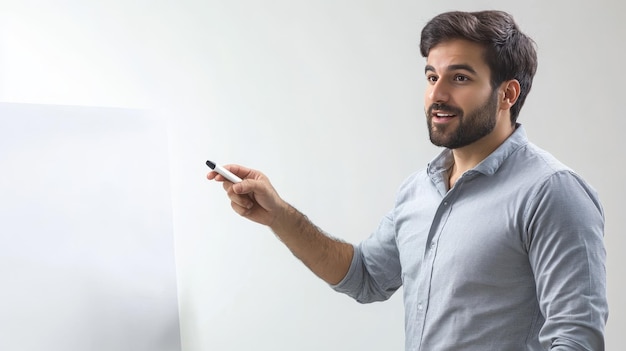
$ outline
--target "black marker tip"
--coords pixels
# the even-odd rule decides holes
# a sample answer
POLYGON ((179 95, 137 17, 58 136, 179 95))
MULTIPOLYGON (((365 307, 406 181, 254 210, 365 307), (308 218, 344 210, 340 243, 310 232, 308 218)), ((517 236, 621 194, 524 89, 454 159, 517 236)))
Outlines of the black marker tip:
POLYGON ((216 164, 208 160, 206 162, 207 166, 211 168, 211 169, 215 169, 216 164))

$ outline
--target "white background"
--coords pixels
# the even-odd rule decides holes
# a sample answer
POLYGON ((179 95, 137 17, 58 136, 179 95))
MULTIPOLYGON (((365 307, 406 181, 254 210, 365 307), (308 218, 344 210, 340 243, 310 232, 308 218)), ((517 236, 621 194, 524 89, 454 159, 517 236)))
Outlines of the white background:
POLYGON ((423 167, 439 151, 429 144, 423 115, 424 61, 418 50, 420 30, 430 17, 447 10, 503 9, 512 13, 520 25, 538 44, 539 68, 534 85, 519 119, 525 126, 530 139, 582 174, 599 192, 606 210, 610 315, 607 330, 607 350, 617 350, 626 322, 625 286, 623 276, 626 222, 619 202, 626 194, 619 172, 624 158, 619 144, 625 125, 621 104, 625 92, 621 68, 626 58, 622 41, 626 30, 618 1, 580 1, 440 1, 436 2, 339 0, 194 1, 172 1, 42 2, 3 3, 0 21, 0 101, 18 102, 155 108, 168 118, 182 341, 184 350, 400 350, 403 346, 403 318, 400 293, 387 302, 363 306, 335 293, 311 274, 266 229, 247 222, 232 212, 220 186, 205 180, 207 157, 221 163, 236 162, 263 170, 283 196, 331 234, 354 243, 366 237, 392 205, 396 188, 408 174, 423 167))

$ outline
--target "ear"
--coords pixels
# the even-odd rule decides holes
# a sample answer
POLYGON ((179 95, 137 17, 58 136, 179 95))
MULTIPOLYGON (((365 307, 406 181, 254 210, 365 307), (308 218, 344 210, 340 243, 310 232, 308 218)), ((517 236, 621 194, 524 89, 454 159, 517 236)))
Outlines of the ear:
POLYGON ((521 90, 520 83, 515 79, 509 80, 502 83, 501 86, 500 98, 499 100, 501 109, 508 110, 514 105, 518 98, 521 90))

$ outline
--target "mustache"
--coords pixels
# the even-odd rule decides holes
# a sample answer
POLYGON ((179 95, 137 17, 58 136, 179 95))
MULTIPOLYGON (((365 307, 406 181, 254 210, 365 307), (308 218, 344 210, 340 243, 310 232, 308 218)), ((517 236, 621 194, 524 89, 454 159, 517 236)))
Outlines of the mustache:
POLYGON ((434 110, 436 110, 445 113, 453 114, 458 116, 462 116, 463 115, 463 111, 459 108, 454 107, 443 103, 432 103, 428 109, 428 116, 431 116, 434 110))

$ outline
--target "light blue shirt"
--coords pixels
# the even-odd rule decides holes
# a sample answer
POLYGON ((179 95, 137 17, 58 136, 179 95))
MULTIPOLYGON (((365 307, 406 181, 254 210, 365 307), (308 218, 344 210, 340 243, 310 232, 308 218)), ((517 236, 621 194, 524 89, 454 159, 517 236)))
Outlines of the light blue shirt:
POLYGON ((447 188, 448 171, 453 163, 451 151, 446 149, 428 165, 427 169, 410 176, 400 188, 394 207, 371 236, 355 247, 355 253, 348 273, 334 289, 347 294, 362 303, 386 300, 402 285, 404 294, 406 351, 439 351, 604 350, 604 329, 608 313, 606 297, 605 249, 603 244, 604 214, 596 192, 579 176, 548 153, 529 142, 523 129, 520 125, 501 146, 474 168, 464 173, 451 190, 447 188))

